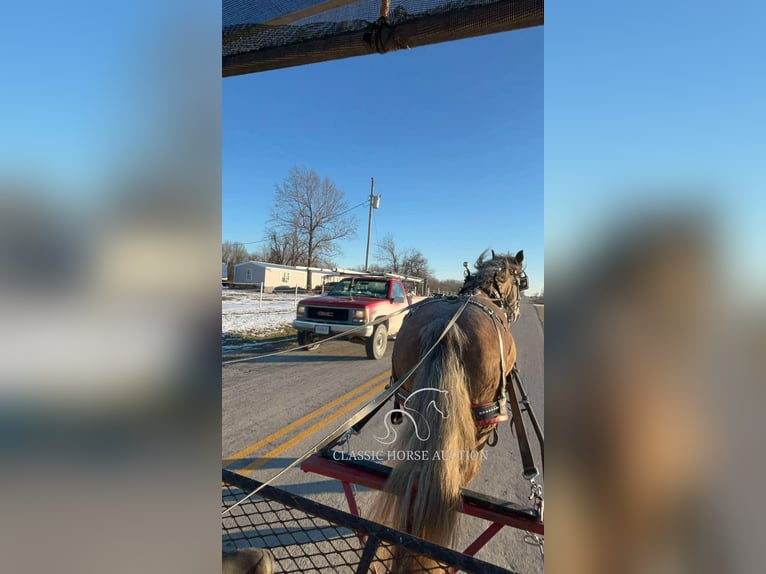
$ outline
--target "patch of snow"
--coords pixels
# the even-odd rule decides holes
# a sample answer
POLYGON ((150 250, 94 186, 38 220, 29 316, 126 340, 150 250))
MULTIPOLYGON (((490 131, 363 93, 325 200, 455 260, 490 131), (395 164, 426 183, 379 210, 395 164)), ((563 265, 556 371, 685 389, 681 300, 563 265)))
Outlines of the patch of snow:
MULTIPOLYGON (((263 294, 262 301, 259 290, 244 290, 222 289, 222 335, 241 336, 265 335, 279 330, 290 325, 295 316, 296 300, 294 295, 270 294, 263 294)), ((306 296, 299 294, 299 299, 306 296)))

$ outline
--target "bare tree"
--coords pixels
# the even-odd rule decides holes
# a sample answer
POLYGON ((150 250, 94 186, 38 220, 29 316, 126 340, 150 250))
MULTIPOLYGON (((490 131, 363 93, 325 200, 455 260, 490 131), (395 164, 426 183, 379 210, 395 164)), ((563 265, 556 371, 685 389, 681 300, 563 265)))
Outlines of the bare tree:
POLYGON ((400 271, 402 258, 405 254, 398 250, 392 235, 388 234, 380 241, 376 245, 376 257, 382 265, 383 268, 387 268, 394 273, 399 273, 400 271))
MULTIPOLYGON (((357 224, 354 215, 347 215, 348 205, 341 190, 336 187, 327 177, 321 180, 314 170, 295 167, 281 185, 276 185, 275 201, 271 216, 272 230, 289 237, 294 238, 302 250, 300 254, 304 264, 310 268, 323 258, 327 259, 338 253, 337 241, 355 235, 357 224)), ((310 270, 307 274, 307 289, 312 288, 312 278, 310 270)))
POLYGON ((272 263, 295 266, 304 263, 306 259, 305 250, 302 246, 296 230, 291 233, 285 232, 281 232, 276 229, 270 229, 267 233, 268 243, 266 261, 272 263))
POLYGON ((227 265, 227 276, 228 280, 233 280, 233 269, 235 265, 249 260, 250 258, 246 248, 243 244, 238 242, 227 241, 222 243, 222 262, 227 265))
POLYGON ((416 249, 412 249, 407 252, 402 259, 401 272, 406 275, 410 275, 425 278, 430 278, 432 275, 432 271, 429 266, 428 261, 420 251, 416 249))
POLYGON ((432 271, 425 256, 417 249, 404 249, 398 248, 392 235, 388 234, 380 241, 376 245, 376 257, 379 262, 378 267, 384 268, 395 273, 419 277, 428 280, 432 278, 432 271))
POLYGON ((267 245, 262 245, 249 253, 249 260, 254 261, 269 262, 270 251, 267 245))

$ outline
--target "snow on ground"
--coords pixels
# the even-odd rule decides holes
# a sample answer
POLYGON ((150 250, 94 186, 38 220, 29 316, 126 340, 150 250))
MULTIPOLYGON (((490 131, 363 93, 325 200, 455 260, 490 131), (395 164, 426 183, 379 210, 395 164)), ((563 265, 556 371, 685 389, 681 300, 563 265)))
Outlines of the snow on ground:
MULTIPOLYGON (((248 337, 267 335, 290 325, 295 316, 296 300, 294 294, 286 295, 263 294, 262 303, 260 299, 260 294, 258 290, 244 290, 222 289, 222 336, 248 337)), ((298 295, 299 299, 307 295, 298 295)))

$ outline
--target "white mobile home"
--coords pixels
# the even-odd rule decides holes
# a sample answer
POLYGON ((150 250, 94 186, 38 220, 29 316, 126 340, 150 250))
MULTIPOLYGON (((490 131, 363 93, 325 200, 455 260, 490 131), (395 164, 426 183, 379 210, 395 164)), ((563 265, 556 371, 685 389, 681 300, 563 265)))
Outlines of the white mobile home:
MULTIPOLYGON (((307 268, 282 265, 262 262, 251 261, 235 265, 234 269, 233 284, 237 286, 259 286, 263 282, 265 291, 270 292, 279 287, 294 287, 305 288, 307 279, 307 268)), ((320 287, 331 277, 339 274, 335 271, 327 269, 311 268, 312 274, 312 288, 320 287)))

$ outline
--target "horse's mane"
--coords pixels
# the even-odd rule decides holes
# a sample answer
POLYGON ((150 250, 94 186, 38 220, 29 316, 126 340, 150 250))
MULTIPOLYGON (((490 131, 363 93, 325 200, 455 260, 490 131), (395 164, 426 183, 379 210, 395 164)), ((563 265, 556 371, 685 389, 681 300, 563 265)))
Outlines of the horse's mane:
POLYGON ((514 255, 509 253, 493 254, 493 256, 485 261, 484 258, 490 249, 486 249, 478 257, 475 264, 475 271, 469 274, 460 290, 459 294, 466 294, 474 291, 480 289, 487 293, 491 292, 493 288, 493 283, 498 267, 516 268, 520 271, 521 265, 516 260, 514 255))

